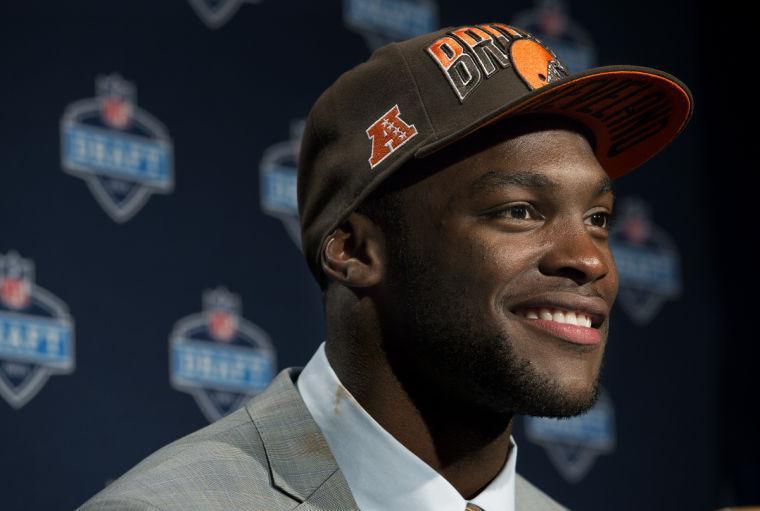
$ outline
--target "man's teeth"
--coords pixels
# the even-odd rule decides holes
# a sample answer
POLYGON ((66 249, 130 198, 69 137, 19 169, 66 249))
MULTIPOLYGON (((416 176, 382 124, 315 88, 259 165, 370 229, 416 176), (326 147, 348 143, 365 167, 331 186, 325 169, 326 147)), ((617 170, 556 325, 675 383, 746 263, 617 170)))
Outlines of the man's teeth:
POLYGON ((592 320, 586 313, 579 311, 571 311, 547 308, 532 308, 518 311, 519 314, 529 319, 540 319, 586 327, 591 327, 592 320))

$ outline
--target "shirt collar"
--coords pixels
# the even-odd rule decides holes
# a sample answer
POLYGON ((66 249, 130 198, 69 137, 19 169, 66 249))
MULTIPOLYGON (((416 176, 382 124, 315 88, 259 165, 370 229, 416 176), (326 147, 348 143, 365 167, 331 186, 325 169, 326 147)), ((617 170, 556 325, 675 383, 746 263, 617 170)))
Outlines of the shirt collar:
MULTIPOLYGON (((423 511, 463 511, 467 502, 447 480, 409 450, 372 418, 341 383, 329 363, 325 353, 325 342, 322 342, 297 379, 297 387, 308 409, 324 436, 359 508, 363 511, 376 511, 394 509, 413 509, 423 511)), ((469 500, 487 511, 515 511, 515 477, 517 448, 514 439, 510 437, 511 448, 508 460, 498 474, 477 496, 469 500)))

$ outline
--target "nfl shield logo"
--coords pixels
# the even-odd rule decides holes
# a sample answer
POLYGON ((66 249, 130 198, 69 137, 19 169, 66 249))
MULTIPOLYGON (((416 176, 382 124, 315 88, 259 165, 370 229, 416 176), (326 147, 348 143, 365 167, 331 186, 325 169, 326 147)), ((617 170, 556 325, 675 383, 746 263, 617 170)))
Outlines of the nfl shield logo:
POLYGON ((130 127, 133 116, 136 93, 134 85, 128 82, 112 77, 100 78, 96 83, 97 96, 100 103, 100 111, 103 122, 108 126, 115 129, 124 130, 130 127))
POLYGON ((24 309, 29 303, 31 294, 31 287, 29 267, 25 267, 18 263, 18 259, 9 257, 8 262, 9 267, 3 268, 5 275, 0 275, 0 302, 9 309, 14 310, 24 309))
POLYGON ((22 258, 15 251, 4 255, 0 254, 0 394, 13 408, 21 408, 39 392, 52 374, 68 374, 74 371, 74 326, 65 304, 51 293, 35 284, 34 266, 31 260, 22 258))
POLYGON ((174 188, 173 147, 166 128, 150 114, 136 105, 136 87, 116 74, 96 79, 97 97, 74 102, 65 109, 61 122, 61 156, 63 171, 84 179, 96 199, 113 220, 119 223, 126 222, 140 210, 153 193, 170 193, 174 188))
POLYGON ((240 298, 225 288, 221 287, 203 293, 203 311, 186 317, 177 322, 170 336, 170 381, 174 388, 192 395, 203 413, 210 422, 215 421, 237 409, 249 398, 265 389, 274 376, 276 365, 275 351, 268 335, 262 329, 240 316, 240 298))
POLYGON ((233 340, 238 328, 237 316, 231 312, 215 310, 209 313, 209 331, 211 335, 215 340, 224 342, 233 340))

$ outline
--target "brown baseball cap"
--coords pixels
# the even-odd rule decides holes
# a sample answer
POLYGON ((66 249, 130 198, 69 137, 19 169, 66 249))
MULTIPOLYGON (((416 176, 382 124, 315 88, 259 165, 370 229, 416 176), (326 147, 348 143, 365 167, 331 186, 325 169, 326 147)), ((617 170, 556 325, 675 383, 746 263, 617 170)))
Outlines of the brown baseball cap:
POLYGON ((505 117, 533 113, 549 113, 567 116, 585 125, 594 136, 593 147, 600 164, 613 180, 638 167, 668 145, 684 128, 693 112, 693 98, 687 86, 670 74, 652 68, 624 65, 598 67, 571 75, 554 52, 535 37, 520 28, 499 23, 488 23, 443 29, 377 49, 368 60, 345 73, 319 97, 307 118, 300 151, 297 190, 303 251, 312 273, 323 288, 327 282, 320 263, 320 253, 326 237, 339 226, 378 185, 411 158, 424 158, 447 145, 505 117))

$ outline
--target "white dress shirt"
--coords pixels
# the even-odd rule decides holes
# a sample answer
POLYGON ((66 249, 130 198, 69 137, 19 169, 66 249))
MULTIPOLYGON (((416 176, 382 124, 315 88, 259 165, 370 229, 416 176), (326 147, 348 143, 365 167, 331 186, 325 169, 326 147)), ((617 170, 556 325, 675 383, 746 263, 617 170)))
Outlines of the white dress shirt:
MULTIPOLYGON (((325 353, 325 342, 322 343, 297 378, 297 387, 307 407, 324 436, 359 508, 363 511, 396 511, 406 509, 418 511, 464 511, 467 501, 447 480, 409 450, 379 424, 356 400, 341 383, 329 363, 325 353)), ((517 447, 510 436, 511 448, 509 458, 500 472, 477 496, 469 500, 487 511, 515 511, 515 478, 517 447)))

